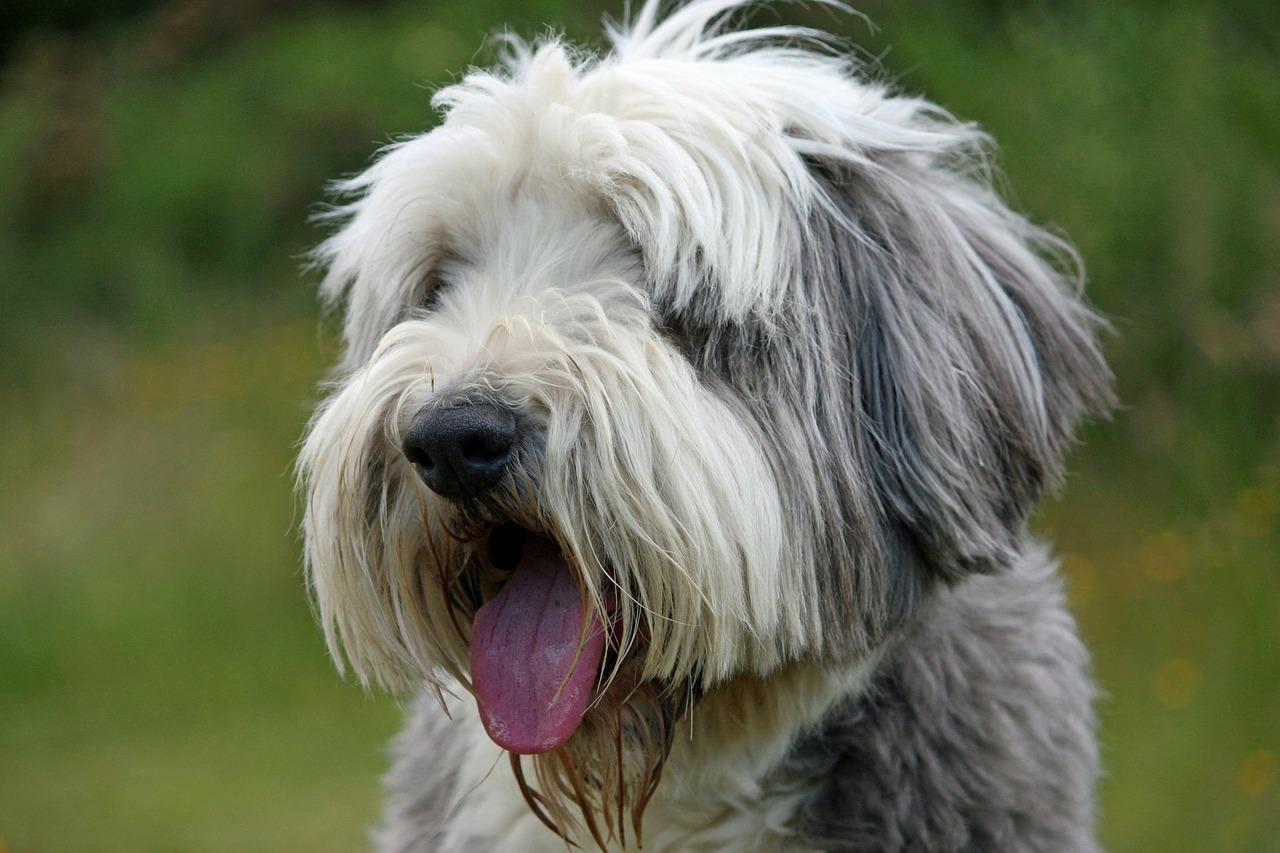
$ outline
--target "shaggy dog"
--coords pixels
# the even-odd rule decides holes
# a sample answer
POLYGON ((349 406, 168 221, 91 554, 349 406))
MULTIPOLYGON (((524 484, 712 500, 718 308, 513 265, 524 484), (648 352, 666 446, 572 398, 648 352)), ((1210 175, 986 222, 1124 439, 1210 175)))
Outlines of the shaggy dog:
POLYGON ((1028 511, 1055 480, 1079 419, 1108 408, 1111 386, 1071 248, 1010 210, 993 190, 984 134, 931 104, 876 83, 820 33, 794 26, 732 30, 743 0, 698 0, 663 17, 653 1, 609 35, 610 53, 587 56, 552 38, 531 46, 512 39, 499 69, 474 72, 434 96, 444 118, 437 129, 391 146, 366 172, 341 186, 351 199, 319 253, 326 297, 344 311, 344 353, 333 388, 311 423, 300 458, 308 577, 333 656, 365 682, 418 693, 389 778, 390 804, 376 841, 387 851, 692 850, 1091 851, 1096 752, 1088 665, 1048 550, 1028 536, 1028 511))

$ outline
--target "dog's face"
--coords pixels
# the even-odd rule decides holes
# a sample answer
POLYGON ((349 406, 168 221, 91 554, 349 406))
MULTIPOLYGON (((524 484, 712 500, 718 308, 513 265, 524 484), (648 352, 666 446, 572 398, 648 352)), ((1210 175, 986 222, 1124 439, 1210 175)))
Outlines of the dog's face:
POLYGON ((767 674, 792 660, 846 661, 873 651, 935 583, 1006 566, 1015 554, 1029 507, 1053 477, 1079 415, 1106 404, 1108 377, 1093 340, 1093 320, 1045 254, 1062 247, 1002 206, 974 165, 983 137, 927 104, 858 80, 844 61, 771 44, 777 33, 715 35, 725 3, 695 3, 659 25, 649 6, 604 60, 575 63, 558 43, 514 51, 499 73, 475 73, 435 98, 448 114, 436 130, 393 147, 346 189, 356 195, 341 228, 322 248, 327 294, 345 308, 345 357, 334 389, 313 420, 302 454, 307 565, 331 648, 365 678, 399 688, 450 677, 473 691, 490 736, 515 753, 574 752, 579 761, 608 764, 617 738, 649 757, 664 753, 670 722, 704 690, 739 673, 767 674))

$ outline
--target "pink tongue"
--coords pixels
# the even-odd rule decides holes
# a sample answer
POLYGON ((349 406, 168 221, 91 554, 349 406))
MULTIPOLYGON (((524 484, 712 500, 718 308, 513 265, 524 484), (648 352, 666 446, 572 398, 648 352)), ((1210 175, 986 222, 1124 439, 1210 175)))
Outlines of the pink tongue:
POLYGON ((471 646, 471 667, 473 684, 484 726, 496 744, 516 754, 534 754, 552 750, 566 742, 583 720, 604 651, 604 630, 598 617, 593 615, 585 644, 582 640, 584 607, 577 582, 559 551, 546 540, 531 538, 526 542, 515 570, 498 595, 484 604, 475 615, 471 646))

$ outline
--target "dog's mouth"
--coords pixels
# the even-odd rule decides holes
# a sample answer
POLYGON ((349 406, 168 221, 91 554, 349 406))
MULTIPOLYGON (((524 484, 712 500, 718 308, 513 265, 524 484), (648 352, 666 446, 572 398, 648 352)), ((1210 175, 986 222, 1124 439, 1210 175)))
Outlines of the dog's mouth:
POLYGON ((501 524, 488 534, 488 558, 493 568, 508 575, 499 592, 481 605, 474 617, 470 648, 472 684, 486 732, 500 746, 516 754, 536 754, 553 750, 565 743, 581 724, 590 703, 606 649, 605 625, 585 594, 578 576, 555 541, 531 533, 514 524, 501 524))

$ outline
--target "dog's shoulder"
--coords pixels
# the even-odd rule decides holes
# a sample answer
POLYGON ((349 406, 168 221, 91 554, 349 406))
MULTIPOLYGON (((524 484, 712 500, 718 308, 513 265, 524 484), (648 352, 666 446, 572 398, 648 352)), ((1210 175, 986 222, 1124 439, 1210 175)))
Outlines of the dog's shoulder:
POLYGON ((1097 848, 1091 833, 1098 762, 1094 738, 1093 688, 1087 654, 1066 607, 1057 567, 1045 548, 1032 543, 1012 572, 974 577, 938 594, 887 654, 869 688, 834 711, 814 733, 800 739, 774 776, 816 780, 812 793, 796 814, 799 834, 821 849, 848 851, 929 850, 1091 851, 1097 848))

